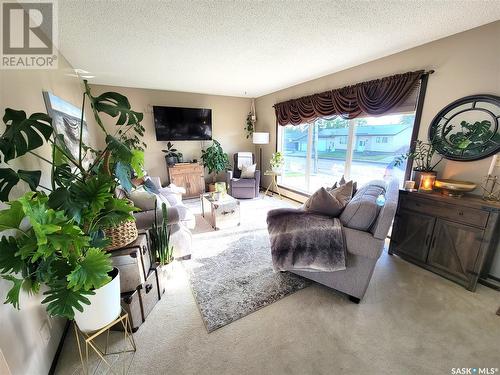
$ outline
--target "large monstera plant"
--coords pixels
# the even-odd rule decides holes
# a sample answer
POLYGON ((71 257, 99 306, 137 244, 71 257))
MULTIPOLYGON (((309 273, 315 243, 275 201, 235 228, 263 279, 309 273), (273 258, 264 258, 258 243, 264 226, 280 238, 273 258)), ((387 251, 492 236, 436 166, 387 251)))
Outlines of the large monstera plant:
POLYGON ((78 155, 72 155, 65 143, 64 136, 56 131, 49 116, 43 113, 34 113, 28 117, 24 111, 7 108, 3 117, 6 128, 0 138, 0 150, 4 167, 0 169, 0 199, 7 204, 8 208, 0 212, 0 277, 12 283, 5 302, 19 308, 20 292, 39 293, 41 285, 45 285, 44 299, 49 315, 74 319, 74 310, 83 311, 83 305, 90 303, 87 296, 111 280, 107 273, 112 269, 109 257, 104 248, 109 242, 104 234, 106 228, 134 219, 132 213, 136 209, 126 200, 115 197, 114 192, 118 184, 128 191, 132 188, 131 175, 142 176, 143 154, 140 138, 144 132, 141 122, 143 114, 132 110, 127 97, 114 92, 107 92, 98 96, 93 96, 85 80, 80 126, 80 144, 78 155), (82 142, 83 114, 86 99, 89 100, 96 122, 103 134, 106 144, 104 150, 97 150, 82 142), (40 186, 42 172, 38 170, 15 170, 7 166, 11 161, 25 155, 38 158, 51 166, 50 186, 40 186), (31 190, 16 200, 9 201, 10 190, 21 181, 25 182, 31 190), (116 131, 109 134, 100 116, 103 112, 116 120, 116 131), (51 160, 40 155, 35 150, 48 144, 53 152, 51 160))

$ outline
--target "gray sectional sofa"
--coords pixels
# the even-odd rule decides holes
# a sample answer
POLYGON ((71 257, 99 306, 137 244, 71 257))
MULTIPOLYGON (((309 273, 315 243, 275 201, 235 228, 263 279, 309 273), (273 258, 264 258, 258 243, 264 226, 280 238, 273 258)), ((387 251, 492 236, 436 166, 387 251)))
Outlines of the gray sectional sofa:
POLYGON ((339 217, 343 225, 343 230, 347 253, 346 262, 346 269, 332 272, 292 270, 294 273, 347 294, 353 302, 358 303, 363 297, 367 289, 377 262, 383 251, 384 243, 396 212, 399 190, 399 185, 397 179, 386 181, 374 181, 360 188, 339 217), (380 187, 384 189, 385 202, 379 210, 373 208, 373 198, 380 187), (364 226, 367 219, 372 222, 366 230, 355 229, 364 226), (370 196, 371 190, 375 193, 370 196))

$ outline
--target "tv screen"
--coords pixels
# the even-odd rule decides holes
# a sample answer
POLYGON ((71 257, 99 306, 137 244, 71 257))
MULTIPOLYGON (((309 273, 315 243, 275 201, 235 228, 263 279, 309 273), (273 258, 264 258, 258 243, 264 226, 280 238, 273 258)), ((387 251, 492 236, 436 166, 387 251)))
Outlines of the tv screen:
POLYGON ((211 109, 184 108, 178 107, 173 107, 153 106, 153 110, 156 135, 156 140, 161 141, 200 140, 208 140, 212 139, 212 122, 211 109))

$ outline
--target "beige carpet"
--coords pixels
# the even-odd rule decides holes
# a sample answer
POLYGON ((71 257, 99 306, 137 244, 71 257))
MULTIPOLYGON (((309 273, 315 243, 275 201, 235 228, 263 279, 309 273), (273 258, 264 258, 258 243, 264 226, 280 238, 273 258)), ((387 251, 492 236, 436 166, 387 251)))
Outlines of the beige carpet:
MULTIPOLYGON (((350 303, 345 296, 316 284, 289 296, 209 334, 204 327, 183 268, 176 264, 174 277, 164 297, 135 335, 138 349, 133 357, 116 358, 128 366, 130 374, 315 374, 449 374, 454 367, 500 367, 499 343, 500 337, 500 317, 495 315, 500 299, 500 293, 480 285, 476 293, 472 293, 453 283, 395 257, 391 257, 384 253, 378 264, 364 300, 358 305, 350 303)), ((74 336, 69 332, 57 370, 59 374, 79 374, 80 366, 74 336)), ((242 214, 246 205, 264 204, 281 205, 279 199, 266 198, 259 203, 255 201, 242 201, 242 214)), ((103 373, 104 368, 98 365, 96 373, 103 373)))

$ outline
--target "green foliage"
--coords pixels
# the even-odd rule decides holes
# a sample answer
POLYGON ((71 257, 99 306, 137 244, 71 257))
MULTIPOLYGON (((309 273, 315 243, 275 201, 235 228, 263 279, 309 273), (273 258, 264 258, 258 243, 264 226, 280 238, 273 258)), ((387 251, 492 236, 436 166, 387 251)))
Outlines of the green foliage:
POLYGON ((162 220, 160 225, 158 225, 158 220, 156 206, 155 209, 155 219, 152 227, 149 231, 151 243, 151 251, 155 258, 155 261, 163 265, 170 263, 173 259, 173 247, 170 243, 170 230, 168 227, 168 213, 167 208, 165 203, 162 203, 162 220))
POLYGON ((19 309, 19 299, 21 288, 23 283, 23 279, 20 279, 15 277, 11 275, 10 275, 3 276, 4 279, 13 283, 13 285, 9 291, 8 291, 5 303, 11 303, 15 308, 19 309))
POLYGON ((102 252, 100 249, 94 248, 89 248, 83 258, 79 263, 67 277, 68 283, 68 288, 72 288, 75 290, 89 290, 96 285, 104 285, 112 279, 106 274, 112 270, 112 268, 109 260, 110 254, 102 252))
POLYGON ((254 128, 254 124, 252 120, 252 114, 250 111, 247 116, 245 126, 244 128, 247 133, 246 136, 247 139, 251 137, 253 134, 255 130, 254 128))
POLYGON ((180 152, 175 148, 174 149, 174 145, 169 141, 167 144, 167 148, 160 151, 164 152, 166 157, 172 157, 176 158, 178 157, 180 152))
POLYGON ((219 142, 214 139, 213 144, 206 149, 207 150, 202 150, 201 158, 203 162, 204 167, 208 169, 209 174, 212 174, 213 182, 215 183, 217 174, 225 170, 229 167, 229 159, 227 154, 223 150, 219 142))
POLYGON ((115 198, 114 194, 118 182, 129 188, 132 170, 141 177, 143 173, 144 156, 142 151, 135 149, 146 145, 138 139, 145 133, 141 123, 144 114, 132 110, 128 99, 121 94, 110 92, 94 97, 86 81, 84 96, 90 100, 93 113, 97 123, 105 135, 106 145, 105 150, 95 150, 81 141, 77 159, 71 153, 65 142, 64 136, 57 133, 53 127, 51 118, 45 114, 35 113, 28 117, 25 112, 7 108, 3 118, 6 128, 0 138, 0 151, 3 157, 2 161, 7 163, 13 159, 28 153, 51 165, 51 191, 48 197, 45 192, 37 191, 41 176, 41 171, 14 170, 10 168, 0 168, 0 200, 7 202, 12 188, 21 181, 26 182, 33 191, 12 202, 8 202, 9 208, 0 212, 0 231, 6 231, 0 241, 0 277, 14 283, 8 292, 6 301, 19 309, 19 295, 22 290, 32 293, 38 293, 42 283, 48 287, 44 301, 50 314, 73 319, 75 309, 81 311, 89 301, 87 297, 110 280, 108 273, 111 269, 109 255, 102 250, 109 242, 104 233, 104 229, 127 220, 134 220, 132 212, 137 210, 128 200, 115 198), (100 117, 102 112, 116 119, 117 132, 109 135, 100 117), (52 158, 49 160, 31 152, 44 144, 49 144, 52 149, 52 158), (83 161, 88 154, 93 159, 89 165, 90 160, 83 161))
POLYGON ((13 237, 5 237, 5 236, 0 239, 0 274, 18 273, 22 271, 24 266, 24 262, 19 253, 19 247, 15 238, 13 237))
POLYGON ((28 119, 24 111, 19 111, 7 108, 4 115, 3 120, 6 126, 6 130, 0 138, 0 150, 4 157, 4 161, 7 162, 13 159, 21 156, 43 145, 49 139, 53 132, 52 128, 51 119, 48 115, 41 113, 34 113, 28 119))
POLYGON ((41 175, 41 171, 32 171, 18 170, 17 172, 10 168, 0 168, 0 200, 4 201, 8 201, 9 194, 13 187, 21 180, 25 181, 29 186, 31 190, 35 190, 38 186, 40 179, 41 175))
MULTIPOLYGON (((484 120, 480 122, 478 121, 472 124, 465 121, 460 122, 460 131, 453 133, 449 135, 449 140, 452 145, 453 146, 460 150, 465 150, 474 146, 479 146, 481 145, 492 137, 493 133, 490 129, 491 125, 491 122, 487 120, 484 120)), ((445 134, 445 136, 450 133, 453 128, 453 125, 448 125, 447 131, 445 134)))
POLYGON ((136 178, 140 178, 144 177, 144 151, 142 151, 138 149, 132 149, 132 157, 130 163, 131 168, 134 170, 136 178))
POLYGON ((6 204, 11 208, 0 211, 0 231, 13 228, 19 228, 20 224, 24 217, 23 207, 21 203, 17 201, 13 201, 6 204))
MULTIPOLYGON (((140 123, 143 118, 143 114, 132 110, 129 100, 124 96, 115 92, 106 92, 96 97, 89 95, 93 109, 97 112, 102 112, 107 114, 114 118, 118 117, 116 125, 134 125, 140 123)), ((96 121, 102 124, 100 118, 96 115, 96 121)), ((84 84, 88 87, 87 83, 84 84)))
POLYGON ((121 161, 118 161, 115 165, 114 173, 120 182, 121 185, 123 189, 129 193, 130 193, 133 187, 133 185, 131 179, 132 173, 132 169, 129 164, 122 163, 121 161))
POLYGON ((83 304, 89 305, 91 301, 85 296, 96 294, 90 290, 75 290, 70 288, 63 282, 59 282, 52 285, 48 291, 43 294, 47 296, 42 302, 43 304, 47 304, 47 312, 52 316, 58 316, 65 317, 69 319, 74 319, 74 309, 83 312, 83 304))
POLYGON ((273 153, 270 162, 270 166, 273 168, 278 168, 282 167, 285 161, 282 152, 278 152, 280 151, 273 153))
POLYGON ((413 149, 408 152, 397 157, 394 161, 394 165, 397 166, 402 165, 406 159, 412 159, 416 165, 413 170, 424 172, 432 172, 437 165, 443 160, 442 156, 437 162, 433 163, 433 157, 436 151, 437 141, 428 143, 418 140, 416 140, 413 149))
POLYGON ((111 266, 108 255, 99 249, 89 247, 89 238, 81 229, 65 216, 63 211, 57 211, 48 207, 48 197, 43 193, 28 192, 22 197, 10 204, 10 208, 0 213, 0 221, 4 230, 18 231, 22 234, 18 236, 4 236, 0 241, 0 276, 14 284, 8 293, 6 302, 19 308, 19 295, 22 285, 23 289, 33 292, 37 292, 41 283, 47 284, 51 296, 50 300, 52 304, 48 311, 57 311, 66 317, 73 318, 73 308, 81 309, 79 302, 83 301, 80 296, 93 289, 100 287, 110 280, 107 273, 111 270, 111 266), (25 231, 20 228, 21 221, 24 217, 28 220, 31 227, 25 231), (21 273, 22 279, 15 277, 15 273, 21 273), (10 214, 14 218, 10 220, 4 218, 10 214), (20 219, 21 209, 24 216, 20 219), (64 290, 60 289, 64 284, 64 290))

